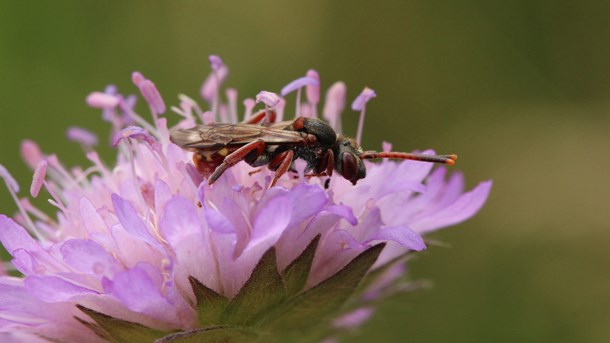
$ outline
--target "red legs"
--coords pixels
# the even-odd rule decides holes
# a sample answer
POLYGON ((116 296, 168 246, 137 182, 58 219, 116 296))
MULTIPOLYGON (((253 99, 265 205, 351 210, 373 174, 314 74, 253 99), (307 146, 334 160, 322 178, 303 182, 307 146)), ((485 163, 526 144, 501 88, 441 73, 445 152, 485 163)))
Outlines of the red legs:
MULTIPOLYGON (((266 112, 267 111, 263 110, 254 114, 247 120, 242 122, 241 124, 255 124, 262 123, 264 120, 266 116, 266 112)), ((277 118, 276 112, 272 110, 269 110, 270 118, 270 122, 273 123, 276 121, 276 116, 277 118)))
POLYGON ((254 170, 253 170, 248 173, 249 176, 251 176, 258 173, 262 171, 262 168, 258 168, 254 170))
POLYGON ((326 154, 327 160, 326 169, 326 173, 329 177, 332 176, 334 165, 334 154, 331 148, 327 150, 327 156, 326 154))
POLYGON ((278 168, 275 170, 275 174, 269 186, 269 188, 273 187, 277 181, 283 174, 287 172, 291 165, 294 157, 294 150, 287 150, 279 155, 271 161, 270 165, 270 169, 273 168, 278 168), (279 160, 281 163, 276 167, 279 160))
POLYGON ((257 154, 256 156, 260 155, 264 152, 266 145, 263 140, 259 139, 243 146, 226 156, 222 163, 218 166, 210 176, 208 180, 208 185, 214 183, 222 174, 227 169, 231 167, 244 159, 249 154, 255 150, 257 154))
POLYGON ((320 158, 318 163, 315 169, 315 173, 310 175, 317 176, 322 176, 326 175, 330 177, 332 176, 334 165, 334 154, 332 149, 327 149, 326 153, 320 158))
POLYGON ((382 152, 368 151, 363 153, 360 158, 363 159, 389 158, 396 159, 404 159, 421 161, 428 162, 441 163, 450 165, 454 165, 457 159, 457 155, 454 154, 450 155, 430 155, 418 154, 399 152, 382 152))

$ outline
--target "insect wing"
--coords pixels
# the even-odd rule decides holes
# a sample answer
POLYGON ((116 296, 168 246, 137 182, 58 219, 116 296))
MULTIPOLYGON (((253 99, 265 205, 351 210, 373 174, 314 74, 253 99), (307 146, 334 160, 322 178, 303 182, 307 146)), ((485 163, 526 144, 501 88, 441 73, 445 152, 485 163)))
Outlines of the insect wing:
POLYGON ((271 126, 266 126, 246 124, 227 124, 199 125, 192 128, 179 130, 172 132, 171 137, 172 142, 186 149, 204 149, 217 148, 225 146, 239 146, 244 145, 258 139, 262 139, 266 144, 298 144, 304 142, 304 135, 299 132, 284 130, 287 126, 283 123, 276 123, 271 126))

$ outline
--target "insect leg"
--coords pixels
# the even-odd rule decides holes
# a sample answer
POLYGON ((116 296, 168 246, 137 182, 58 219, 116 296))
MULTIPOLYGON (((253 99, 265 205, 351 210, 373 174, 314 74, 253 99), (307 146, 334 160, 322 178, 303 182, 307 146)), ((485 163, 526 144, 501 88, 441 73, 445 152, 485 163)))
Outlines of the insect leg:
POLYGON ((327 158, 326 173, 329 177, 332 176, 334 165, 334 154, 332 149, 328 149, 327 152, 327 158))
MULTIPOLYGON (((262 110, 252 115, 247 121, 243 121, 242 124, 256 124, 260 123, 264 120, 266 116, 266 110, 262 110)), ((272 110, 269 110, 270 118, 270 123, 274 123, 276 119, 276 112, 272 110)))
POLYGON ((334 165, 334 154, 332 150, 333 149, 327 149, 325 153, 319 158, 317 164, 315 168, 315 175, 321 175, 325 171, 327 176, 332 176, 333 169, 334 165))
POLYGON ((253 170, 248 173, 249 176, 251 176, 258 173, 262 171, 262 168, 258 168, 254 170, 253 170))
POLYGON ((208 180, 208 185, 214 183, 222 174, 227 169, 231 167, 239 162, 244 159, 247 155, 253 151, 256 151, 258 156, 264 152, 266 145, 263 140, 260 139, 249 143, 241 147, 230 154, 226 156, 222 163, 218 166, 210 176, 208 180))
POLYGON ((269 186, 270 188, 274 186, 279 178, 289 169, 294 157, 294 151, 292 150, 287 150, 287 151, 281 154, 280 156, 284 156, 284 157, 281 163, 277 169, 273 178, 269 186))

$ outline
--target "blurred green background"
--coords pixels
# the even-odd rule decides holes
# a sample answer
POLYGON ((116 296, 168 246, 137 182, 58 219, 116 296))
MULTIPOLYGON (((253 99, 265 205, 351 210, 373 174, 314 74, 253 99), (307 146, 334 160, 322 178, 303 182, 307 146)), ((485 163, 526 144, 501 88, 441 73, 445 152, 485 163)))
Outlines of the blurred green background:
MULTIPOLYGON (((383 304, 375 317, 348 340, 354 342, 610 342, 610 108, 610 2, 594 0, 515 0, 360 1, 166 1, 1 1, 0 9, 0 161, 14 174, 26 194, 32 175, 19 158, 20 140, 33 137, 47 153, 56 151, 67 165, 86 164, 78 146, 64 139, 67 126, 78 125, 95 131, 105 141, 110 129, 101 123, 99 112, 85 107, 84 96, 112 82, 125 92, 135 92, 129 74, 137 69, 156 82, 168 104, 176 104, 176 95, 181 92, 196 97, 209 68, 206 56, 219 53, 232 70, 227 84, 240 89, 240 100, 261 90, 277 90, 312 67, 320 72, 324 89, 337 80, 346 81, 350 100, 366 85, 376 90, 378 95, 369 105, 363 145, 377 149, 383 139, 394 143, 394 148, 408 150, 429 148, 461 155, 456 169, 464 171, 469 187, 485 179, 495 180, 489 202, 473 220, 430 236, 450 244, 450 248, 432 247, 411 263, 413 279, 431 279, 435 285, 430 289, 402 296, 383 304)), ((4 187, 0 193, 0 212, 12 214, 15 209, 4 187)), ((358 116, 349 110, 344 113, 345 132, 354 132, 358 116)), ((105 145, 98 150, 106 160, 113 160, 114 151, 105 145)))

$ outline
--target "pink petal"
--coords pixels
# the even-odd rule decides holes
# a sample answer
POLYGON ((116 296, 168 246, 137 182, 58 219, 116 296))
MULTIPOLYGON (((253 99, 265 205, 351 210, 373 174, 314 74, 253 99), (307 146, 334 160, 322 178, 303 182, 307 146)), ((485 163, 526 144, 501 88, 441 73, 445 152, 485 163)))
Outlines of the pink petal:
POLYGON ((374 309, 370 307, 363 307, 352 311, 337 318, 333 322, 333 327, 341 329, 352 329, 360 326, 370 319, 374 313, 374 309))
POLYGON ((104 286, 104 290, 108 293, 114 296, 129 309, 136 312, 151 316, 156 319, 170 322, 174 322, 176 318, 174 317, 175 309, 167 300, 160 291, 159 286, 155 284, 147 272, 140 268, 136 267, 128 270, 117 273, 112 281, 105 279, 104 286))
POLYGON ((37 251, 41 250, 39 245, 27 232, 24 228, 19 225, 13 220, 4 215, 0 215, 0 241, 8 253, 12 255, 17 250, 37 251))
POLYGON ((488 181, 481 183, 474 189, 469 192, 462 194, 455 202, 444 209, 432 215, 426 217, 416 222, 410 224, 410 228, 419 233, 423 233, 459 223, 471 217, 478 212, 486 201, 491 189, 492 182, 488 181))
POLYGON ((109 277, 121 269, 118 263, 110 253, 100 245, 92 240, 80 239, 71 239, 61 245, 60 250, 63 257, 63 261, 78 271, 92 275, 109 277))
POLYGON ((394 241, 407 248, 411 250, 420 251, 425 250, 426 246, 421 236, 414 231, 408 228, 404 227, 390 227, 382 229, 376 233, 373 237, 371 237, 370 241, 380 240, 381 241, 394 241))
POLYGON ((253 246, 267 242, 266 245, 271 246, 275 243, 290 222, 293 214, 291 202, 284 195, 275 195, 277 196, 268 197, 264 199, 258 204, 253 223, 252 235, 250 241, 249 246, 253 246))
POLYGON ((158 246, 159 244, 151 235, 146 225, 131 203, 116 194, 111 194, 112 202, 115 213, 124 230, 138 238, 150 243, 154 246, 158 246))
POLYGON ((192 276, 196 278, 207 286, 220 291, 216 286, 218 282, 216 270, 216 258, 213 252, 210 248, 210 240, 207 227, 197 214, 197 210, 191 201, 179 196, 175 196, 171 200, 167 202, 161 215, 159 226, 161 233, 173 249, 177 263, 177 268, 180 279, 176 281, 183 284, 186 288, 189 285, 188 276, 192 276))
POLYGON ((46 302, 62 302, 69 301, 79 296, 93 294, 97 294, 93 290, 79 286, 55 276, 28 276, 24 281, 26 289, 37 298, 46 302))

